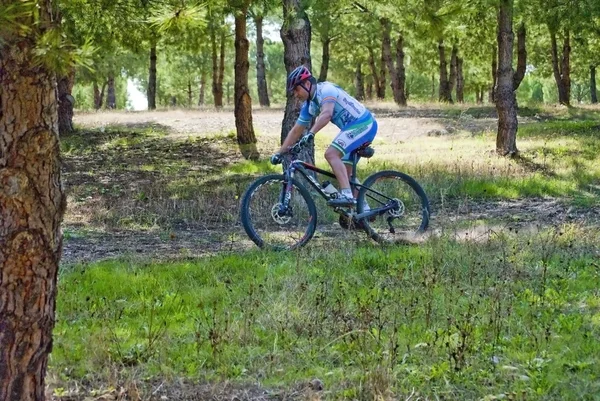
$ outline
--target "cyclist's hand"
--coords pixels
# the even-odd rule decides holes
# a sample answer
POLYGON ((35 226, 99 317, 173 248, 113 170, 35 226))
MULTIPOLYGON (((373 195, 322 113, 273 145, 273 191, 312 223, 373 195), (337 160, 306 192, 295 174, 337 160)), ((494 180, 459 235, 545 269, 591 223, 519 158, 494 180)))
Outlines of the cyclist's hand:
POLYGON ((272 155, 270 159, 271 164, 275 165, 283 163, 282 162, 282 157, 280 153, 276 153, 272 155))
POLYGON ((298 142, 298 143, 300 146, 304 146, 308 144, 313 141, 315 135, 311 132, 309 132, 309 133, 302 137, 298 142))

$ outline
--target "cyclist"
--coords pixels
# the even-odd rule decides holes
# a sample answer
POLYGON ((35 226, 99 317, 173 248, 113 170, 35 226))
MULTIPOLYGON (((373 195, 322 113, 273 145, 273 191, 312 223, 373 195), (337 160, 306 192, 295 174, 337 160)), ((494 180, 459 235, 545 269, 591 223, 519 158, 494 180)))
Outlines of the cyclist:
POLYGON ((350 153, 366 143, 372 142, 377 132, 377 123, 371 113, 359 102, 338 86, 329 82, 318 83, 309 70, 304 66, 299 66, 290 73, 287 79, 287 91, 292 93, 300 100, 305 101, 295 124, 286 137, 279 151, 271 157, 271 164, 279 164, 282 160, 282 155, 298 140, 309 125, 313 117, 317 116, 315 123, 301 140, 302 144, 312 140, 317 132, 331 122, 341 130, 325 152, 325 157, 332 169, 340 185, 340 197, 327 201, 330 206, 353 206, 357 203, 350 187, 349 178, 351 174, 352 162, 350 158, 350 153))

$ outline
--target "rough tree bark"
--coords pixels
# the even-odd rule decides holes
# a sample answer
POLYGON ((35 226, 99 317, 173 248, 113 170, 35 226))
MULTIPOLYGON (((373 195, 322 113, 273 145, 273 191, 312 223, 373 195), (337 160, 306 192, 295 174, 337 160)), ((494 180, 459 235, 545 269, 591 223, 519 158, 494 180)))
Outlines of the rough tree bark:
POLYGON ((253 129, 252 118, 252 105, 251 98, 249 94, 248 81, 249 61, 248 57, 249 47, 249 42, 247 38, 247 30, 246 21, 248 10, 250 0, 245 0, 235 14, 235 73, 234 94, 235 100, 234 111, 237 135, 237 141, 243 156, 247 159, 254 160, 258 160, 260 156, 256 146, 256 137, 253 129))
POLYGON ((104 93, 106 89, 107 83, 108 82, 104 82, 102 86, 102 89, 100 90, 96 81, 94 81, 93 84, 94 104, 95 110, 99 110, 102 107, 104 99, 104 93))
MULTIPOLYGON (((306 4, 301 0, 283 0, 283 13, 284 21, 280 31, 280 35, 284 45, 284 64, 288 74, 296 67, 303 65, 312 70, 310 51, 311 33, 311 28, 309 20, 304 8, 306 4)), ((285 139, 288 133, 294 125, 300 111, 301 103, 288 94, 286 104, 284 118, 282 122, 281 143, 285 139)), ((299 156, 305 161, 314 163, 314 147, 312 146, 299 156)))
POLYGON ((597 95, 596 82, 596 66, 594 65, 590 65, 590 95, 591 103, 594 104, 598 103, 597 95))
POLYGON ((518 126, 517 113, 517 106, 514 83, 515 81, 515 76, 512 65, 513 57, 513 48, 514 36, 512 27, 513 25, 513 0, 500 0, 497 19, 498 23, 497 37, 498 47, 498 64, 496 98, 496 107, 498 115, 498 128, 496 142, 496 151, 499 155, 506 156, 515 156, 519 153, 516 144, 516 138, 518 126))
POLYGON ((403 37, 400 35, 396 45, 396 66, 391 53, 391 22, 386 18, 381 18, 380 21, 383 29, 382 46, 383 57, 390 77, 392 91, 395 103, 401 106, 406 106, 406 99, 404 91, 404 87, 405 79, 400 79, 400 74, 405 72, 403 64, 404 59, 403 42, 403 37))
POLYGON ((201 73, 199 90, 198 105, 199 106, 203 106, 205 102, 205 96, 206 78, 206 74, 204 70, 204 68, 201 73))
POLYGON ((380 61, 379 84, 379 89, 378 96, 377 94, 378 99, 383 100, 385 99, 386 91, 386 65, 384 52, 383 47, 384 46, 383 41, 383 37, 382 40, 382 44, 380 61))
POLYGON ((33 28, 25 37, 4 32, 0 47, 0 401, 40 401, 45 399, 45 378, 49 354, 52 348, 52 330, 55 324, 55 304, 57 288, 57 274, 62 248, 61 224, 65 208, 66 198, 62 190, 59 145, 56 81, 54 74, 35 62, 33 52, 36 37, 51 24, 51 0, 41 0, 34 3, 38 7, 29 16, 21 15, 16 22, 33 28))
POLYGON ((58 111, 59 133, 61 135, 65 135, 70 133, 74 130, 73 125, 73 113, 75 100, 71 93, 75 80, 75 71, 72 67, 66 75, 59 78, 57 83, 58 95, 58 111))
POLYGON ((256 45, 257 59, 256 63, 257 79, 257 87, 259 99, 259 104, 263 107, 270 107, 270 101, 267 86, 265 64, 263 29, 263 15, 255 15, 254 19, 256 30, 256 45))
POLYGON ((147 99, 148 103, 148 110, 156 110, 156 101, 157 79, 157 52, 156 43, 153 39, 150 50, 150 59, 148 81, 147 99))
POLYGON ((458 48, 454 45, 453 45, 451 53, 450 63, 449 86, 449 91, 451 95, 453 91, 456 86, 457 82, 457 68, 458 48))
POLYGON ((526 47, 526 32, 525 23, 520 23, 517 33, 517 68, 514 77, 513 87, 515 91, 519 86, 525 75, 526 69, 526 60, 527 56, 526 47))
POLYGON ((556 36, 556 32, 551 29, 551 45, 552 63, 554 76, 557 86, 559 97, 559 103, 565 105, 570 105, 570 93, 571 89, 570 70, 570 53, 571 49, 570 44, 570 33, 567 28, 564 35, 562 60, 559 60, 556 36))

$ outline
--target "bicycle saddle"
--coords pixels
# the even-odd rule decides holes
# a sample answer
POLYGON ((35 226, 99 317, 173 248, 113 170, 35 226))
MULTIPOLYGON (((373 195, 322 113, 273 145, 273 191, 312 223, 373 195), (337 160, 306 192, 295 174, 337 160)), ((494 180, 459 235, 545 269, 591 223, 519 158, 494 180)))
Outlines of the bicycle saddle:
POLYGON ((358 156, 366 158, 369 158, 373 156, 375 151, 372 147, 370 147, 371 142, 368 142, 356 149, 355 152, 358 156))

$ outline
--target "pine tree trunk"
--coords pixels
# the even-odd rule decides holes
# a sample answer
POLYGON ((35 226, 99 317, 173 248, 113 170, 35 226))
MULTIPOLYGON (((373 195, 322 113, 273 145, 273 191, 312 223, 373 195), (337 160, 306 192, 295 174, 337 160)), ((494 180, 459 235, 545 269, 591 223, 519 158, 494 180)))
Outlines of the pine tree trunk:
POLYGON ((367 77, 367 84, 365 89, 366 93, 366 99, 368 100, 372 100, 373 96, 373 78, 368 76, 367 77))
POLYGON ((405 88, 406 84, 406 75, 404 63, 405 54, 404 51, 404 39, 402 34, 400 34, 397 40, 396 45, 396 69, 398 90, 395 99, 397 104, 403 107, 407 105, 408 94, 405 88))
POLYGON ((55 75, 34 61, 33 46, 41 30, 51 25, 51 1, 37 1, 38 25, 25 17, 17 18, 17 22, 33 28, 27 36, 11 35, 10 31, 4 32, 0 47, 0 401, 41 401, 45 399, 48 356, 52 349, 52 331, 55 324, 55 312, 58 268, 62 250, 61 224, 66 202, 62 187, 59 147, 58 118, 55 75))
POLYGON ((363 75, 361 67, 362 67, 361 62, 357 62, 356 66, 355 77, 355 91, 356 99, 360 101, 364 100, 365 96, 365 92, 364 81, 363 75))
POLYGON ((101 92, 96 81, 94 81, 93 86, 94 100, 94 104, 95 110, 98 110, 102 108, 104 99, 104 93, 106 89, 107 83, 108 82, 104 82, 102 86, 101 92))
POLYGON ((384 47, 383 42, 384 42, 382 37, 382 43, 380 63, 379 84, 379 88, 378 99, 383 100, 385 99, 386 91, 386 65, 384 52, 383 47, 384 47))
POLYGON ((188 79, 188 86, 187 90, 188 94, 188 108, 190 108, 192 107, 193 99, 192 101, 193 95, 192 88, 192 84, 190 79, 188 79))
POLYGON ((450 83, 448 77, 447 60, 446 62, 445 49, 443 39, 440 39, 438 44, 439 60, 439 102, 445 102, 452 103, 452 97, 450 91, 450 83))
POLYGON ((322 61, 319 75, 318 82, 323 82, 327 80, 330 58, 330 49, 331 39, 328 37, 322 40, 322 61))
POLYGON ((106 105, 108 109, 116 109, 116 94, 115 81, 114 74, 113 72, 109 72, 107 83, 108 87, 106 105))
POLYGON ((514 90, 517 90, 520 84, 524 77, 526 70, 526 60, 527 56, 526 47, 526 33, 525 24, 521 23, 518 29, 517 34, 517 68, 515 72, 513 86, 514 90))
POLYGON ((216 32, 217 28, 212 24, 211 25, 210 30, 212 57, 212 89, 214 104, 216 108, 223 108, 223 90, 224 64, 225 34, 221 29, 220 38, 220 56, 217 47, 217 39, 216 32))
POLYGON ((270 103, 267 85, 265 65, 264 43, 263 32, 263 17, 257 14, 254 19, 256 30, 256 47, 257 57, 256 61, 257 81, 257 87, 259 99, 259 104, 263 107, 270 107, 270 103))
MULTIPOLYGON (((311 35, 311 28, 309 20, 305 10, 305 2, 301 0, 283 0, 283 17, 284 22, 280 31, 280 35, 284 45, 284 64, 288 74, 296 67, 303 65, 312 70, 310 51, 311 35)), ((285 139, 291 129, 294 125, 300 110, 301 102, 297 101, 294 96, 288 95, 287 98, 284 118, 282 122, 281 143, 285 139)), ((314 164, 314 147, 310 146, 300 157, 304 160, 314 164)))
POLYGON ((200 84, 199 91, 198 106, 203 106, 205 102, 205 94, 206 78, 206 74, 203 69, 201 73, 200 84))
POLYGON ((559 60, 556 36, 555 32, 551 30, 551 43, 552 63, 554 76, 557 86, 559 98, 559 103, 565 105, 570 105, 570 42, 569 31, 566 30, 563 45, 563 55, 561 60, 559 60))
POLYGON ((463 63, 463 58, 459 57, 457 57, 457 68, 456 91, 456 99, 458 103, 464 103, 464 86, 463 63))
POLYGON ((157 79, 157 59, 156 44, 153 42, 150 49, 150 60, 148 80, 148 89, 147 94, 148 110, 156 110, 156 101, 157 79))
POLYGON ((60 77, 57 82, 58 98, 58 111, 59 131, 60 135, 65 135, 73 132, 73 113, 75 98, 71 95, 75 79, 75 70, 70 68, 68 75, 60 77))
POLYGON ((517 113, 517 106, 514 85, 514 76, 512 64, 513 56, 513 48, 514 36, 512 28, 513 18, 513 0, 500 0, 498 15, 498 65, 496 99, 496 107, 498 115, 498 129, 496 143, 496 152, 503 156, 515 156, 518 152, 516 145, 516 138, 518 126, 517 113))
POLYGON ((380 80, 379 75, 377 71, 377 67, 375 61, 373 48, 369 47, 369 63, 373 80, 374 89, 377 96, 381 93, 379 85, 380 83, 379 78, 380 80))
POLYGON ((235 15, 235 79, 234 90, 235 102, 234 111, 236 126, 237 140, 241 153, 246 159, 255 160, 259 159, 259 154, 256 145, 256 137, 253 129, 252 112, 252 103, 249 93, 248 82, 249 60, 248 54, 249 50, 249 42, 247 38, 247 31, 246 20, 249 0, 246 0, 235 15))
POLYGON ((591 103, 594 104, 598 103, 596 85, 596 66, 594 65, 590 65, 590 95, 591 103))
POLYGON ((496 94, 495 96, 497 82, 498 56, 497 51, 497 47, 493 47, 491 67, 492 71, 492 83, 489 92, 488 101, 490 104, 494 104, 496 100, 496 94))
POLYGON ((392 92, 393 92, 394 100, 398 103, 398 78, 392 57, 391 52, 391 25, 389 20, 385 18, 381 18, 380 21, 383 29, 382 42, 382 56, 388 73, 390 77, 392 92))
POLYGON ((457 45, 453 45, 451 53, 450 66, 449 89, 450 96, 452 96, 452 93, 457 83, 457 66, 458 50, 456 46, 457 45))

